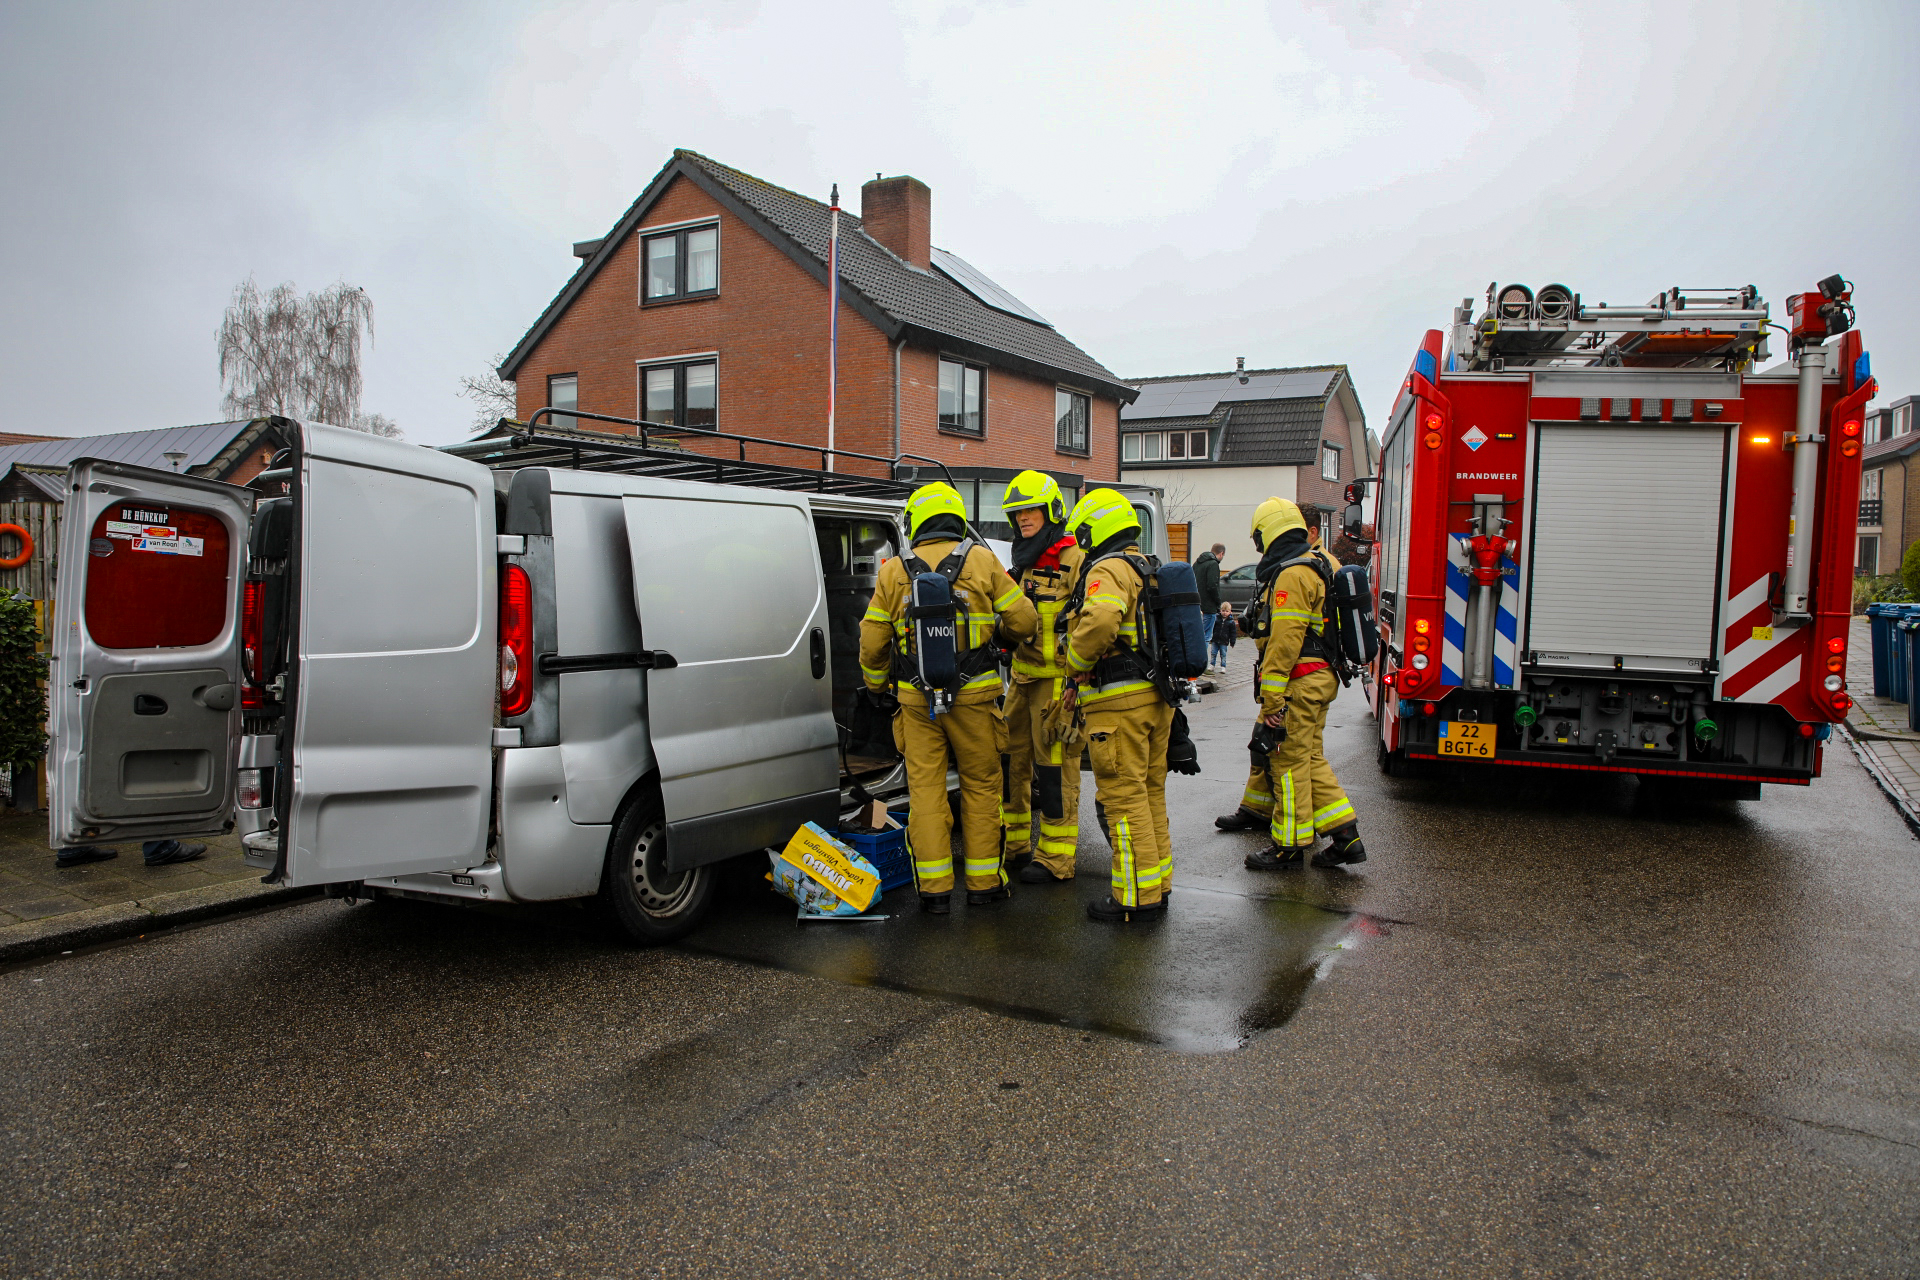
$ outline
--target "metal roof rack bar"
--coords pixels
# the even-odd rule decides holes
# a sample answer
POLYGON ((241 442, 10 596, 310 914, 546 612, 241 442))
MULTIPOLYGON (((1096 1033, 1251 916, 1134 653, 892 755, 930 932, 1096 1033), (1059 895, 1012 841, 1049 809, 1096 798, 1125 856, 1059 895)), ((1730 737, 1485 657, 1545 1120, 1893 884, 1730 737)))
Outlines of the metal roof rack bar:
POLYGON ((922 455, 904 453, 891 457, 693 427, 672 427, 657 423, 547 406, 533 413, 523 430, 449 447, 449 451, 503 471, 540 466, 599 471, 869 497, 898 498, 921 482, 916 477, 922 466, 934 470, 949 484, 954 483, 945 463, 922 455), (748 445, 795 450, 816 455, 817 469, 748 458, 748 445), (562 416, 633 427, 634 435, 572 430, 552 425, 552 419, 562 416), (828 457, 877 464, 887 469, 884 477, 827 469, 828 457), (684 439, 733 442, 736 457, 692 452, 679 444, 684 439), (904 464, 915 474, 914 480, 899 477, 904 464), (654 436, 672 444, 655 444, 654 436))

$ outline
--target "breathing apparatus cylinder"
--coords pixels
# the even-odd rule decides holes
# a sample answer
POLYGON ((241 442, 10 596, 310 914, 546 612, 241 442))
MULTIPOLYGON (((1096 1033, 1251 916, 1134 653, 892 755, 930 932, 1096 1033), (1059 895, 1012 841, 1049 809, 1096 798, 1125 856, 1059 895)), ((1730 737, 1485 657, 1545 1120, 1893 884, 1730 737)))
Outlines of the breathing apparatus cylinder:
POLYGON ((917 673, 928 696, 930 717, 940 715, 950 704, 958 667, 957 621, 952 588, 945 576, 936 571, 916 574, 912 580, 909 616, 912 622, 917 673))

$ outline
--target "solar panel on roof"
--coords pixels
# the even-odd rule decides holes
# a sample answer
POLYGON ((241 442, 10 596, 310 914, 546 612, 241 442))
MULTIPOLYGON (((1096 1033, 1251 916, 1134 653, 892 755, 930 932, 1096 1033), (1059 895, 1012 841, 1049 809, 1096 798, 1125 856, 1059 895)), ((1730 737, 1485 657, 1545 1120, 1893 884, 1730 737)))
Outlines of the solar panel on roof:
POLYGON ((1206 416, 1222 403, 1243 401, 1316 398, 1324 395, 1336 371, 1329 369, 1296 371, 1276 374, 1250 374, 1243 385, 1235 375, 1141 384, 1139 398, 1122 409, 1123 420, 1206 416))
POLYGON ((931 260, 934 267, 989 307, 1052 328, 1051 323, 968 263, 947 251, 935 247, 931 252, 931 260))

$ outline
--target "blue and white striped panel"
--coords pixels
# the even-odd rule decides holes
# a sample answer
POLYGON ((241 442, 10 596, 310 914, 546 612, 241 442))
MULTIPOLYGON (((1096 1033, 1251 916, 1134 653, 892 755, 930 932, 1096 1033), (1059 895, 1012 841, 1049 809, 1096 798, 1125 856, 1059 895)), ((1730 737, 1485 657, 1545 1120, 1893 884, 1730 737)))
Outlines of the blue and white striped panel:
MULTIPOLYGON (((1467 535, 1453 534, 1446 572, 1446 613, 1441 660, 1443 685, 1464 685, 1464 651, 1468 602, 1473 583, 1468 566, 1471 562, 1467 535)), ((1497 602, 1495 619, 1496 635, 1493 651, 1493 686, 1514 689, 1517 664, 1517 565, 1510 557, 1502 557, 1503 588, 1497 602)))

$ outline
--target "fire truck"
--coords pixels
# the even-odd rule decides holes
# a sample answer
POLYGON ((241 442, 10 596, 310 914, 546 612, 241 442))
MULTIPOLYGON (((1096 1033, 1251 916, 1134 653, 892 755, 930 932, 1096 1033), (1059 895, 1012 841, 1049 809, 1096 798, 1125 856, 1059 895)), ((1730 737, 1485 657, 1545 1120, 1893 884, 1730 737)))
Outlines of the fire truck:
POLYGON ((1471 297, 1455 310, 1451 332, 1427 331, 1391 412, 1378 474, 1349 488, 1348 525, 1357 525, 1365 486, 1375 488, 1375 608, 1382 639, 1372 681, 1382 769, 1403 776, 1449 761, 1691 780, 1701 793, 1756 800, 1765 782, 1805 785, 1821 773, 1823 745, 1851 705, 1845 672, 1865 405, 1876 390, 1853 314, 1850 284, 1837 275, 1788 300, 1789 328, 1774 323, 1756 289, 1666 289, 1644 306, 1595 305, 1564 285, 1491 287, 1478 317, 1471 297), (1789 361, 1764 372, 1770 330, 1787 334, 1789 361))

